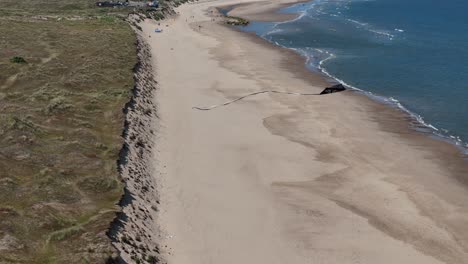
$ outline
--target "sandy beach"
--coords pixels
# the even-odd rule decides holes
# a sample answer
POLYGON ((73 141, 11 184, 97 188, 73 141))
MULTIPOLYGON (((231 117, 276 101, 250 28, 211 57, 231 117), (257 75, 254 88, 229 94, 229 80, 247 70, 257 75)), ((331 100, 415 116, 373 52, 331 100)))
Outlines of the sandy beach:
POLYGON ((304 66, 304 59, 291 51, 276 47, 252 35, 238 31, 223 24, 214 7, 239 4, 229 15, 269 21, 288 18, 275 16, 272 11, 292 2, 260 2, 254 3, 219 0, 186 4, 177 8, 178 15, 159 23, 148 20, 142 23, 143 35, 151 49, 154 74, 159 87, 155 97, 158 110, 158 131, 155 139, 154 176, 160 201, 156 221, 162 233, 159 239, 162 255, 168 263, 180 264, 277 263, 381 264, 392 263, 468 263, 468 191, 465 184, 468 167, 455 147, 412 130, 409 126, 410 119, 399 111, 377 103, 360 94, 351 91, 321 96, 305 96, 278 94, 261 94, 209 111, 196 110, 191 107, 219 104, 253 92, 271 90, 305 93, 318 93, 329 84, 323 76, 309 72, 304 66), (163 33, 154 33, 154 28, 163 28, 163 33))

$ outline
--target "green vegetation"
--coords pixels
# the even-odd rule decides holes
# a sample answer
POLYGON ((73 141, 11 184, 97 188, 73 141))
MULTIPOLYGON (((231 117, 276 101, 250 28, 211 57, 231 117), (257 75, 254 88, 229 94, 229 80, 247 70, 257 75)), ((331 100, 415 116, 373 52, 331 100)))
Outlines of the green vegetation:
POLYGON ((15 63, 27 63, 25 59, 22 57, 16 56, 12 58, 11 57, 10 62, 15 63))
POLYGON ((151 255, 147 257, 147 262, 153 264, 153 263, 157 263, 158 259, 154 256, 151 255))
POLYGON ((250 22, 246 19, 238 17, 230 16, 226 16, 226 23, 230 25, 239 26, 247 26, 249 23, 250 22))
MULTIPOLYGON (((130 96, 130 91, 134 84, 132 70, 136 62, 135 34, 126 19, 130 12, 137 12, 149 18, 160 19, 173 12, 172 7, 181 4, 186 0, 161 1, 159 9, 143 8, 96 8, 94 0, 0 0, 0 130, 0 263, 104 263, 112 258, 116 253, 105 233, 114 218, 123 189, 117 170, 117 159, 122 146, 123 108, 130 96)), ((141 263, 155 263, 157 258, 149 256, 141 263)))
POLYGON ((0 112, 0 245, 0 263, 104 263, 109 256, 115 253, 106 232, 115 215, 116 205, 122 194, 122 188, 117 169, 117 159, 122 144, 121 135, 123 124, 122 108, 129 99, 130 91, 133 86, 133 68, 136 62, 135 35, 128 23, 124 21, 128 11, 121 9, 99 9, 94 7, 94 1, 80 0, 0 0, 0 112))

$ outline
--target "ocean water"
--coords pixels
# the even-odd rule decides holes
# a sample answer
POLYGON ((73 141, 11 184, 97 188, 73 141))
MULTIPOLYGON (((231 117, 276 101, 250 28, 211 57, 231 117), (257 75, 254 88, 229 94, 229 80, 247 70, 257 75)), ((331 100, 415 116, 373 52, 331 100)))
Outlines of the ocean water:
POLYGON ((264 38, 278 45, 293 49, 307 57, 307 66, 313 71, 320 71, 339 81, 364 92, 376 99, 400 108, 409 113, 420 122, 421 126, 435 134, 441 136, 466 149, 468 140, 468 1, 464 0, 336 0, 316 0, 308 3, 291 6, 280 12, 300 13, 299 17, 291 21, 276 23, 254 22, 242 30, 255 32, 264 38))

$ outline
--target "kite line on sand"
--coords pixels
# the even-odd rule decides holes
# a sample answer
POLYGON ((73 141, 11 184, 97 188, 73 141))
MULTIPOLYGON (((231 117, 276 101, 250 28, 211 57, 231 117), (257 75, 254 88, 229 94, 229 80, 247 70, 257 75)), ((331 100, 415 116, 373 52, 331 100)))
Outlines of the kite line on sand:
POLYGON ((266 91, 261 91, 250 93, 241 97, 228 101, 224 103, 205 107, 192 107, 193 109, 202 110, 211 110, 219 107, 228 105, 241 100, 248 97, 264 93, 276 93, 280 94, 297 95, 309 96, 314 95, 319 95, 321 94, 313 93, 306 93, 288 92, 284 91, 268 90, 264 90, 266 91))

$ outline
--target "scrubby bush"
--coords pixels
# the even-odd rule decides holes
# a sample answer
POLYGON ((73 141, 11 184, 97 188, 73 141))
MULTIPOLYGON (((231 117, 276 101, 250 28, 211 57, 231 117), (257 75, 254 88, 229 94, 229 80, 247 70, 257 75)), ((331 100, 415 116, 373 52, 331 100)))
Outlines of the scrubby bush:
POLYGON ((239 17, 227 16, 226 19, 227 19, 226 22, 227 24, 237 26, 247 26, 249 23, 249 21, 245 19, 239 17))
POLYGON ((25 59, 24 58, 19 56, 16 56, 12 58, 11 57, 10 62, 15 63, 27 63, 25 59))
POLYGON ((152 263, 150 264, 154 264, 157 263, 158 259, 154 256, 153 255, 149 255, 147 258, 147 262, 152 263))

